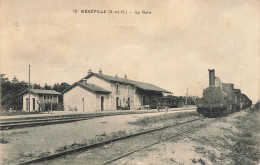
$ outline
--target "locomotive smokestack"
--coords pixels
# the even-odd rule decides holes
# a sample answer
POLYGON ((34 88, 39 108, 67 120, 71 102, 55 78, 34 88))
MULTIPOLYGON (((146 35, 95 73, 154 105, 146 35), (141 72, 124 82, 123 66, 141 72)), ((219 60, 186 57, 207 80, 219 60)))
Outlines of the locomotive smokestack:
POLYGON ((209 70, 209 86, 215 86, 215 70, 214 69, 210 70, 209 68, 208 72, 209 70))

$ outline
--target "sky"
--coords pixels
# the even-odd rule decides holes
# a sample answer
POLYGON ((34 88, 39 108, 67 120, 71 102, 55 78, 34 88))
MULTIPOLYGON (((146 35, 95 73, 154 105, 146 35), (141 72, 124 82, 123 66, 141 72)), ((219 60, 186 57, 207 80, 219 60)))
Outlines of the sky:
POLYGON ((259 99, 260 91, 260 51, 259 36, 260 2, 255 0, 133 0, 22 0, 1 1, 0 51, 0 72, 4 74, 11 80, 15 75, 20 81, 28 81, 28 69, 31 64, 31 82, 43 85, 65 82, 71 84, 86 76, 89 69, 96 73, 101 68, 104 74, 113 75, 117 74, 120 78, 127 74, 128 79, 151 83, 172 92, 176 96, 184 96, 188 87, 189 95, 202 97, 202 92, 208 85, 208 69, 215 69, 217 77, 221 79, 222 83, 233 83, 254 102, 259 99), (128 14, 109 13, 81 13, 80 10, 102 10, 123 11, 128 14), (151 12, 151 14, 142 14, 142 10, 151 12), (77 9, 77 13, 72 12, 77 9))

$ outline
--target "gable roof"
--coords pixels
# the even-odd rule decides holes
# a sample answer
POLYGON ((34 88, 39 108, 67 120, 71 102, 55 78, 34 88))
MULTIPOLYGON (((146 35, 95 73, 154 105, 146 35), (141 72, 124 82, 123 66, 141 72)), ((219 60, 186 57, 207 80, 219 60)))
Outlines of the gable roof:
MULTIPOLYGON (((50 90, 36 89, 30 89, 31 94, 32 93, 37 94, 47 94, 56 95, 60 95, 62 94, 54 90, 50 90)), ((23 93, 29 92, 29 91, 27 88, 26 90, 22 92, 19 94, 17 95, 25 94, 23 93)))
POLYGON ((79 86, 86 90, 90 91, 91 92, 98 93, 102 93, 107 94, 112 92, 108 91, 101 87, 94 84, 89 83, 85 84, 84 82, 77 82, 75 83, 61 93, 65 93, 76 86, 79 86))
POLYGON ((123 78, 119 78, 107 75, 94 73, 93 72, 91 73, 87 76, 82 79, 83 81, 83 79, 87 79, 92 76, 95 76, 107 81, 112 82, 121 83, 125 84, 134 85, 139 88, 145 90, 156 91, 168 93, 172 93, 164 89, 149 83, 141 82, 127 79, 123 78))

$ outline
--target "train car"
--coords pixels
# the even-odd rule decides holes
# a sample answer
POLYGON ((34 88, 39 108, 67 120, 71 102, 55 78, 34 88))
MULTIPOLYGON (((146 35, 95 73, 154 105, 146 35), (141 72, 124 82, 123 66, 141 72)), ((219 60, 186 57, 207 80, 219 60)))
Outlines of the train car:
POLYGON ((165 109, 166 107, 171 108, 177 108, 179 104, 179 99, 177 97, 173 96, 162 96, 164 97, 159 97, 157 100, 157 109, 165 109))
POLYGON ((244 109, 250 107, 252 105, 252 101, 247 97, 248 96, 242 93, 241 94, 241 100, 240 105, 242 109, 244 109))
POLYGON ((221 83, 221 80, 217 77, 215 77, 215 70, 213 69, 209 71, 209 87, 203 90, 203 98, 197 104, 197 112, 202 114, 206 116, 219 116, 223 114, 226 114, 234 112, 239 110, 249 105, 250 103, 248 97, 244 97, 247 95, 241 94, 241 93, 240 89, 234 89, 234 84, 228 83, 221 83), (241 102, 247 105, 241 105, 241 102))
POLYGON ((259 111, 260 109, 260 100, 254 105, 253 106, 253 110, 255 111, 259 111))
POLYGON ((234 105, 236 110, 240 110, 241 108, 241 103, 240 105, 241 99, 241 90, 239 89, 235 89, 233 90, 234 94, 234 103, 233 107, 234 105))

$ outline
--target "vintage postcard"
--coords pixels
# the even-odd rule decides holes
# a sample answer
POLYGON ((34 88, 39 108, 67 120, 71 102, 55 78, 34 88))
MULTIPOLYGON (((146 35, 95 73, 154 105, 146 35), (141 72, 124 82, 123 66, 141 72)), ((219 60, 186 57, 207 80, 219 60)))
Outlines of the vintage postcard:
POLYGON ((259 40, 260 0, 116 0, 0 0, 0 75, 1 79, 0 156, 1 164, 186 164, 259 164, 259 137, 260 62, 260 44, 259 40))

